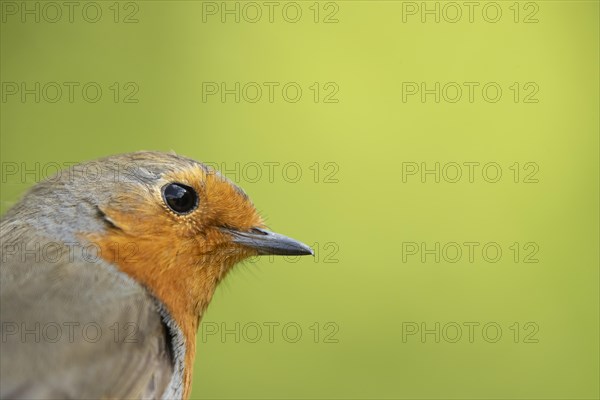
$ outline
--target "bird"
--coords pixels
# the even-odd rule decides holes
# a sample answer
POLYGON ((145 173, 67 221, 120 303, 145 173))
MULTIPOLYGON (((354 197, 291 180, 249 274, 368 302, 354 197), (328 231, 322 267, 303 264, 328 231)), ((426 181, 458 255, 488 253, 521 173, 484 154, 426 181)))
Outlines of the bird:
POLYGON ((196 349, 196 335, 202 317, 218 285, 237 263, 256 255, 313 255, 313 250, 301 242, 269 230, 247 194, 217 170, 195 160, 172 153, 143 151, 109 156, 71 166, 34 185, 0 220, 1 259, 0 270, 0 314, 2 339, 0 343, 0 398, 42 399, 53 398, 80 399, 189 399, 196 349))

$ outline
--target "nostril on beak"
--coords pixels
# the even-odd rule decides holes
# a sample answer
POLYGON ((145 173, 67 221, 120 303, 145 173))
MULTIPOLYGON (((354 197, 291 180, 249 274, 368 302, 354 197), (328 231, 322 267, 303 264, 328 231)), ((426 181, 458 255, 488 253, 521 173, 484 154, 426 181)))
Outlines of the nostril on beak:
POLYGON ((250 231, 253 233, 264 235, 266 235, 265 236, 269 234, 267 231, 260 228, 255 228, 257 227, 253 228, 250 231))

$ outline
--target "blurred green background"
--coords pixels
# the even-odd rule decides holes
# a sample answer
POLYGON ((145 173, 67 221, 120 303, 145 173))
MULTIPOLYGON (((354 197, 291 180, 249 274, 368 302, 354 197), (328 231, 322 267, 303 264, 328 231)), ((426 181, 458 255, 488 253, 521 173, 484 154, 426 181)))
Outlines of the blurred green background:
POLYGON ((595 1, 475 2, 472 9, 462 3, 381 1, 291 2, 110 1, 76 2, 71 14, 63 3, 1 1, 1 157, 3 165, 18 165, 25 176, 2 173, 2 213, 30 186, 58 165, 134 150, 170 150, 218 166, 248 192, 273 229, 315 246, 317 258, 262 258, 238 267, 217 291, 199 335, 192 397, 221 399, 290 398, 599 398, 599 116, 599 3, 595 1))

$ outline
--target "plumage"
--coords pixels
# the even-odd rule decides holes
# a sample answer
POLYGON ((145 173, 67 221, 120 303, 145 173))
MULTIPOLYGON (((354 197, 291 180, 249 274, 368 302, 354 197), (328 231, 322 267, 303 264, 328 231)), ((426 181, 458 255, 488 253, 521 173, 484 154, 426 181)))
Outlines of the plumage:
POLYGON ((2 333, 0 365, 0 398, 106 398, 185 398, 189 396, 195 349, 195 337, 200 319, 219 283, 235 263, 255 254, 312 254, 311 250, 303 244, 265 230, 263 222, 246 194, 223 176, 198 162, 172 154, 142 152, 115 156, 75 166, 34 186, 29 193, 2 218, 0 225, 2 256, 0 271, 0 315, 2 333), (182 202, 185 207, 195 207, 184 213, 169 208, 164 196, 164 187, 175 182, 200 199, 196 202, 182 202))

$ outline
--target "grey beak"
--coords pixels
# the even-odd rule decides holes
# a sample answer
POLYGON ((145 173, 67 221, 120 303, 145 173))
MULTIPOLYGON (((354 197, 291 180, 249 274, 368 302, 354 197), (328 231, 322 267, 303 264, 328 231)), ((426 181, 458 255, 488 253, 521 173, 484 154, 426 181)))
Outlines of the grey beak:
POLYGON ((257 250, 259 255, 314 255, 313 250, 305 244, 283 235, 260 228, 254 228, 249 231, 240 231, 228 228, 221 228, 226 232, 230 234, 233 238, 233 242, 257 250))

